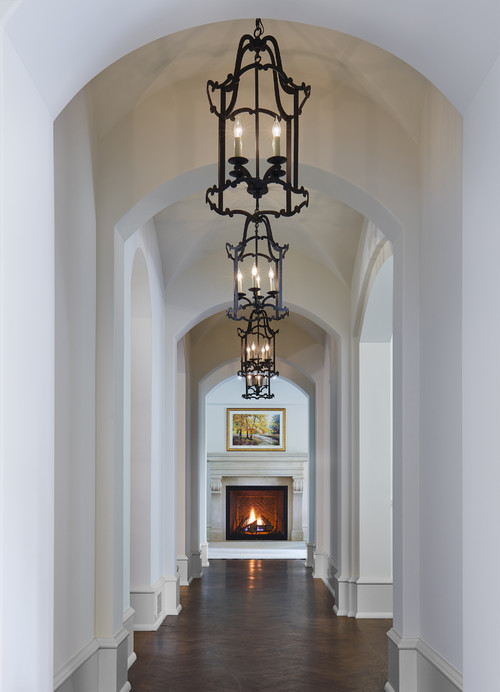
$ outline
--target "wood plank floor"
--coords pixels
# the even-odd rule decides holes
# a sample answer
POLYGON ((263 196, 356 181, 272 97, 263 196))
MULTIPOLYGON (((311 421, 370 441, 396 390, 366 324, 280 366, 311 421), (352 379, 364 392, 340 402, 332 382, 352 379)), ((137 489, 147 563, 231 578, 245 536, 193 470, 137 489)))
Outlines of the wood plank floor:
POLYGON ((314 579, 301 560, 212 560, 201 580, 194 580, 190 587, 181 587, 182 612, 177 616, 168 616, 157 632, 135 632, 135 648, 138 658, 128 673, 133 692, 300 692, 304 691, 363 692, 382 692, 387 678, 387 632, 393 623, 389 620, 358 620, 351 618, 337 618, 332 612, 333 598, 321 580, 314 579))

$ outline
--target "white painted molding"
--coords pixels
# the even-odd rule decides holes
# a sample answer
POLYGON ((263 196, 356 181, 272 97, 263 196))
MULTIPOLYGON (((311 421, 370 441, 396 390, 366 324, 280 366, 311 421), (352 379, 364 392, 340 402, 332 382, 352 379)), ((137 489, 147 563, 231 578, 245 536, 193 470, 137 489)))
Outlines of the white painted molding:
POLYGON ((130 597, 131 603, 135 611, 134 626, 134 631, 156 631, 160 625, 165 616, 163 613, 163 579, 159 579, 154 585, 132 586, 130 592, 130 597), (161 602, 161 607, 158 611, 158 598, 161 602))
POLYGON ((120 692, 129 692, 131 689, 130 683, 126 682, 127 676, 127 669, 126 665, 128 661, 127 650, 127 642, 129 635, 128 631, 123 627, 112 637, 97 638, 99 645, 99 683, 98 692, 108 692, 117 688, 121 681, 126 681, 120 689, 120 692))
POLYGON ((134 632, 135 614, 135 610, 130 606, 123 614, 123 627, 128 631, 129 635, 127 645, 128 661, 128 665, 128 670, 135 661, 137 657, 134 651, 134 632))
POLYGON ((59 688, 78 670, 94 656, 96 655, 99 649, 99 643, 97 639, 93 639, 62 668, 57 673, 54 677, 53 686, 54 692, 59 688))
POLYGON ((394 688, 392 686, 388 681, 384 687, 384 692, 395 692, 394 688))
POLYGON ((193 575, 192 577, 190 567, 190 563, 192 556, 192 551, 188 555, 177 555, 177 564, 180 580, 180 586, 189 586, 193 580, 193 575))
POLYGON ((127 639, 128 635, 128 631, 123 627, 112 637, 99 637, 96 639, 99 644, 99 650, 117 650, 123 642, 127 639))
POLYGON ((305 566, 308 567, 312 567, 314 573, 314 554, 316 546, 315 545, 311 543, 307 543, 306 546, 306 555, 305 566))
POLYGON ((202 563, 202 567, 209 567, 210 563, 208 557, 208 542, 204 543, 201 543, 200 546, 201 557, 202 563))
MULTIPOLYGON (((463 674, 453 666, 423 640, 419 638, 404 638, 392 628, 387 634, 389 640, 396 645, 400 653, 400 680, 408 680, 410 675, 412 677, 417 675, 417 671, 412 670, 413 666, 410 662, 410 672, 404 669, 405 663, 401 653, 410 652, 416 653, 417 661, 417 668, 422 665, 418 660, 418 656, 425 660, 431 667, 432 675, 436 680, 431 689, 443 689, 445 682, 443 678, 450 683, 454 688, 453 692, 463 692, 463 674)), ((418 692, 426 692, 426 690, 418 688, 418 692)), ((446 689, 451 691, 451 687, 446 684, 446 689)), ((417 689, 415 679, 413 689, 417 689)), ((400 692, 405 692, 402 688, 400 692)), ((390 686, 389 691, 393 689, 390 686)))
MULTIPOLYGON (((54 675, 53 687, 54 691, 62 689, 74 692, 86 692, 90 689, 102 692, 117 688, 117 680, 126 678, 128 669, 136 659, 135 653, 126 657, 126 651, 119 652, 119 649, 127 649, 129 631, 123 627, 115 636, 111 637, 93 639, 60 670, 54 675), (127 661, 126 671, 120 668, 127 661)), ((131 688, 130 683, 126 682, 121 688, 119 692, 129 692, 131 688)), ((127 609, 126 614, 132 612, 133 617, 133 609, 127 609)))
POLYGON ((167 576, 163 578, 163 587, 162 591, 163 597, 163 618, 167 615, 176 615, 180 613, 182 609, 180 602, 180 576, 178 574, 174 576, 167 576))
POLYGON ((439 670, 458 690, 463 691, 463 674, 461 673, 423 640, 419 638, 417 645, 417 652, 421 655, 433 666, 439 670))

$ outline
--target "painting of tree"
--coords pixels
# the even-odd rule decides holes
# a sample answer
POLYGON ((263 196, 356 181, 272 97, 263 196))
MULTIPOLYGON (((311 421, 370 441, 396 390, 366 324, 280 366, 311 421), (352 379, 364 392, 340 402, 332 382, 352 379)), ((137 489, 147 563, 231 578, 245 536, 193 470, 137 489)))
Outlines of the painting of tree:
POLYGON ((248 449, 275 450, 284 451, 284 438, 285 409, 227 409, 228 451, 234 449, 241 450, 248 449))

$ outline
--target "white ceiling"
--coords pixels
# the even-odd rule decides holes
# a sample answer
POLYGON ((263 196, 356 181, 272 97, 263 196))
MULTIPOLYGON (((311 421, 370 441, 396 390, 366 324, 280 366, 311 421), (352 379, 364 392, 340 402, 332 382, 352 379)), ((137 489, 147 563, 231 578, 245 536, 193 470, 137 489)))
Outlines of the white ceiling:
MULTIPOLYGON (((12 7, 6 26, 9 37, 40 92, 54 118, 81 88, 104 68, 128 53, 161 37, 190 27, 248 17, 247 5, 229 0, 192 0, 188 3, 175 0, 145 0, 125 3, 120 0, 91 0, 62 3, 58 0, 20 0, 12 7)), ((432 82, 461 110, 465 109, 496 59, 500 44, 500 4, 495 0, 464 0, 458 4, 455 0, 380 0, 376 4, 371 0, 311 0, 301 3, 291 3, 287 0, 253 0, 252 16, 273 17, 338 30, 379 46, 411 65, 432 82)))

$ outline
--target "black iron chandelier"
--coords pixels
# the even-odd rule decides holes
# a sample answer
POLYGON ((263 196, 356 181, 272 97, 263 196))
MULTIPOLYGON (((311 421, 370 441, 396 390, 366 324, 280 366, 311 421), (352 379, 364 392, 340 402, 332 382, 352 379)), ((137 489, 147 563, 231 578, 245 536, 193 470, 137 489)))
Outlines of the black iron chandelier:
POLYGON ((299 117, 310 94, 310 87, 304 84, 298 85, 284 72, 278 43, 273 36, 262 36, 264 28, 261 20, 257 19, 253 35, 246 34, 240 38, 233 72, 221 83, 209 80, 206 87, 211 110, 218 118, 218 182, 206 191, 206 199, 211 209, 222 215, 244 214, 251 217, 255 215, 291 216, 309 204, 308 191, 298 185, 299 117), (276 206, 260 209, 260 200, 274 188, 282 193, 276 206), (243 188, 251 195, 251 208, 236 208, 242 201, 239 191, 243 188), (213 97, 219 93, 219 105, 214 104, 213 97), (239 103, 247 99, 253 101, 252 105, 239 103), (232 128, 227 128, 228 120, 234 124, 232 128), (228 159, 226 152, 231 152, 228 159))
POLYGON ((245 379, 245 392, 242 396, 246 399, 273 398, 275 394, 271 393, 271 379, 279 375, 275 368, 275 335, 279 332, 270 328, 268 317, 265 310, 254 309, 251 314, 246 329, 238 328, 238 334, 241 340, 241 364, 238 376, 245 379))
POLYGON ((299 117, 311 91, 310 86, 296 84, 283 70, 279 46, 274 36, 265 36, 262 21, 257 19, 253 35, 246 34, 239 40, 234 69, 222 83, 208 80, 207 93, 211 112, 218 117, 218 182, 206 191, 206 200, 211 210, 226 216, 245 215, 245 221, 242 240, 236 245, 226 244, 226 251, 233 264, 233 304, 226 313, 229 318, 247 323, 245 328, 237 328, 241 343, 241 363, 238 375, 245 379, 245 392, 242 396, 247 399, 273 398, 270 387, 272 378, 278 375, 275 369, 275 337, 278 331, 271 328, 270 322, 284 318, 289 312, 282 300, 283 260, 289 246, 277 244, 273 236, 269 218, 290 217, 309 205, 309 193, 299 182, 299 117), (218 106, 213 100, 219 95, 218 106))
POLYGON ((228 256, 233 262, 233 306, 227 309, 227 316, 235 320, 251 321, 250 313, 268 311, 268 320, 278 320, 290 314, 287 308, 282 305, 282 264, 284 255, 288 249, 288 245, 281 246, 275 242, 268 217, 263 215, 246 218, 242 240, 236 246, 226 243, 226 249, 228 256))

